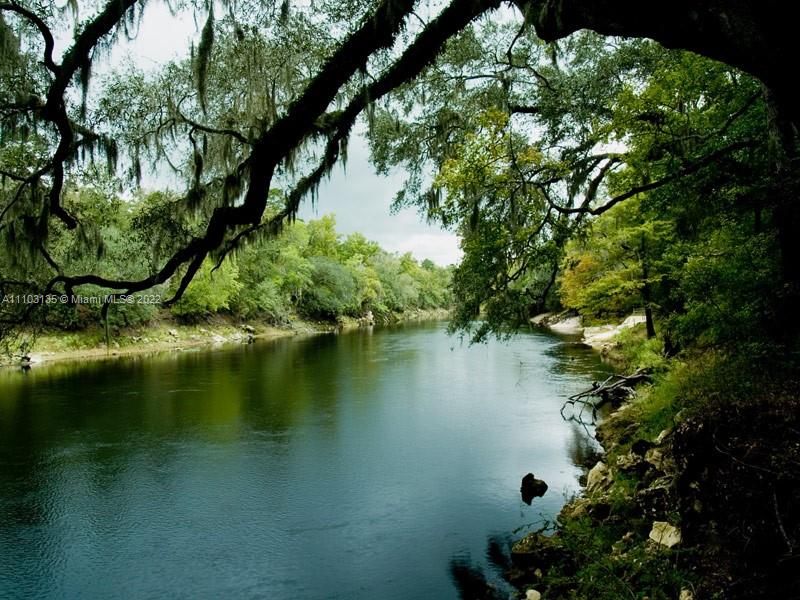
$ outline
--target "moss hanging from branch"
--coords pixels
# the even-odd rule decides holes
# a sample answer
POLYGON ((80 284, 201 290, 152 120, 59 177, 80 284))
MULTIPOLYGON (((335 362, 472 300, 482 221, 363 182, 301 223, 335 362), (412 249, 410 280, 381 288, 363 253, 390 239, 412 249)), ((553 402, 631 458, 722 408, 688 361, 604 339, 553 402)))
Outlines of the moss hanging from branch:
POLYGON ((207 111, 206 104, 206 84, 208 68, 212 49, 214 42, 214 26, 215 22, 214 15, 213 4, 210 4, 209 13, 206 21, 201 33, 200 41, 197 49, 196 62, 196 83, 200 106, 205 115, 207 111))

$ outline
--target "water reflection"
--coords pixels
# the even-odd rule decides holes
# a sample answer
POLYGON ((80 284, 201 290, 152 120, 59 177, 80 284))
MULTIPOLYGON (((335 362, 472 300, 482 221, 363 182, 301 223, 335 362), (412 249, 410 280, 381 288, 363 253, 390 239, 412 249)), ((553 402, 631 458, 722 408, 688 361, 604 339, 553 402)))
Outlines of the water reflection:
POLYGON ((488 537, 485 554, 486 564, 491 568, 486 570, 470 560, 469 556, 454 556, 450 562, 450 574, 457 589, 461 600, 507 600, 515 591, 502 576, 511 568, 510 550, 513 538, 509 535, 499 535, 495 534, 488 537))
POLYGON ((562 396, 584 387, 599 367, 591 355, 564 349, 556 338, 527 334, 509 343, 467 347, 446 336, 441 323, 395 329, 266 342, 209 352, 197 351, 95 363, 59 364, 22 373, 0 372, 0 578, 0 596, 108 598, 126 593, 138 597, 223 597, 266 596, 272 598, 451 598, 501 589, 507 540, 491 532, 511 531, 543 516, 551 519, 575 485, 585 449, 576 431, 557 416, 562 396), (551 487, 530 509, 519 497, 520 478, 531 470, 551 487), (484 573, 488 587, 481 588, 475 573, 484 573))

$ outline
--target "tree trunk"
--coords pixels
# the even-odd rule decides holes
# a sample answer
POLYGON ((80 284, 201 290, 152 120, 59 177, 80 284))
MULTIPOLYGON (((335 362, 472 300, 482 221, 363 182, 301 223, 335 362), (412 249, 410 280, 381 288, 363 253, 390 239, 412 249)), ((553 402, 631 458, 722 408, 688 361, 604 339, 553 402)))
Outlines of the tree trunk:
POLYGON ((798 332, 798 326, 795 314, 798 301, 800 301, 800 208, 798 204, 798 175, 796 146, 798 131, 779 96, 765 85, 764 94, 766 104, 769 134, 769 146, 774 174, 774 183, 771 187, 771 195, 775 200, 774 218, 780 254, 781 275, 784 285, 779 304, 776 326, 778 331, 790 338, 798 332))
POLYGON ((645 237, 642 236, 640 244, 640 258, 642 269, 642 278, 643 284, 641 293, 644 305, 646 324, 647 339, 651 339, 656 336, 651 303, 651 289, 649 283, 649 267, 646 252, 646 244, 645 237))
POLYGON ((782 0, 677 0, 667 3, 654 3, 631 0, 514 0, 534 26, 539 37, 548 42, 563 38, 580 29, 589 29, 604 35, 651 38, 669 48, 690 50, 748 72, 762 81, 778 94, 780 103, 794 123, 800 123, 800 93, 791 68, 787 67, 800 56, 800 38, 796 31, 796 4, 782 0))

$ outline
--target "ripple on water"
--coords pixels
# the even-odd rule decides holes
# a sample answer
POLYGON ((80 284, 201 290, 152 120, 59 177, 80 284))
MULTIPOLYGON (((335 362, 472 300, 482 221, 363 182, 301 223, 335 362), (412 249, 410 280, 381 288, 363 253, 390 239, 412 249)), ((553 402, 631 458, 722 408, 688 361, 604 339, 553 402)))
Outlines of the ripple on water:
POLYGON ((442 325, 294 340, 173 357, 111 363, 37 379, 32 396, 20 391, 26 383, 3 379, 0 392, 21 400, 0 405, 0 509, 7 518, 0 523, 0 596, 49 598, 268 597, 272 599, 457 598, 459 579, 474 569, 496 578, 507 533, 553 517, 577 481, 573 457, 582 451, 577 432, 557 415, 564 395, 586 386, 602 369, 594 355, 543 334, 522 335, 509 343, 468 347, 445 336, 442 325), (551 489, 529 507, 520 502, 519 479, 530 470, 547 481, 551 489))

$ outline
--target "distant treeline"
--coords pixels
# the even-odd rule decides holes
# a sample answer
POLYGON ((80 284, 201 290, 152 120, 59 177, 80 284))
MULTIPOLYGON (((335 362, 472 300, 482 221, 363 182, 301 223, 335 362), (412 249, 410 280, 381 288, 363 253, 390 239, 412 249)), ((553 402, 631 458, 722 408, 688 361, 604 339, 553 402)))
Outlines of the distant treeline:
MULTIPOLYGON (((197 321, 219 313, 278 324, 287 323, 293 316, 330 321, 348 316, 359 317, 371 312, 378 322, 405 311, 447 308, 450 303, 451 270, 426 259, 420 263, 410 254, 390 253, 360 233, 338 234, 333 215, 306 222, 298 221, 286 226, 281 233, 249 241, 220 262, 209 256, 180 300, 168 309, 173 316, 186 321, 197 321)), ((111 182, 98 175, 90 185, 70 191, 69 204, 76 213, 87 217, 81 222, 101 224, 81 229, 77 235, 61 230, 48 241, 53 259, 73 272, 95 272, 110 278, 142 277, 152 273, 165 258, 195 234, 193 222, 199 227, 203 217, 188 218, 177 197, 165 192, 146 193, 127 200, 118 197, 111 182)), ((108 313, 111 326, 141 325, 164 313, 160 302, 174 296, 180 277, 175 278, 127 301, 113 303, 108 313)), ((51 302, 35 308, 34 324, 65 329, 78 329, 100 322, 102 302, 51 302)), ((0 258, 0 273, 27 273, 31 280, 30 291, 38 293, 49 274, 37 252, 22 247, 0 258)), ((75 289, 84 299, 103 298, 108 291, 87 285, 75 289)), ((17 302, 16 312, 26 309, 26 302, 17 302)), ((3 309, 12 309, 10 300, 3 309)))

